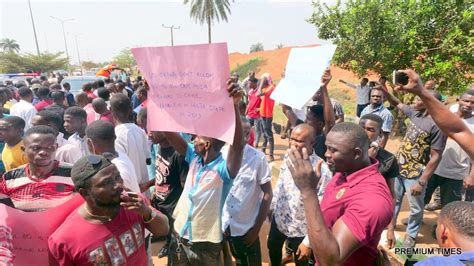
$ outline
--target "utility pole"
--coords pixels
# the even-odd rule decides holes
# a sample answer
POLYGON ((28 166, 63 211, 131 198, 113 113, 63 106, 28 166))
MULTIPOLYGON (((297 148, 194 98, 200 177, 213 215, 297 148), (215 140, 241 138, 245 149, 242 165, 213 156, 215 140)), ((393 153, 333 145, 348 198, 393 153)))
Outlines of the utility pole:
POLYGON ((169 26, 165 26, 165 24, 162 24, 162 27, 165 28, 170 29, 171 37, 171 46, 174 46, 174 42, 173 31, 175 29, 180 29, 180 26, 175 27, 174 25, 169 26))
POLYGON ((77 54, 78 58, 78 60, 80 67, 82 75, 84 72, 83 73, 83 68, 80 56, 78 43, 77 39, 77 35, 75 35, 75 41, 77 54))
POLYGON ((30 14, 32 24, 34 35, 36 46, 37 51, 37 55, 40 56, 40 51, 38 43, 34 21, 32 11, 30 0, 28 0, 28 2, 30 14))
POLYGON ((68 19, 64 20, 53 16, 49 16, 53 19, 57 20, 61 23, 62 27, 64 41, 65 45, 65 49, 68 65, 69 67, 69 57, 67 43, 66 39, 65 28, 64 26, 65 22, 73 21, 75 19, 68 19))

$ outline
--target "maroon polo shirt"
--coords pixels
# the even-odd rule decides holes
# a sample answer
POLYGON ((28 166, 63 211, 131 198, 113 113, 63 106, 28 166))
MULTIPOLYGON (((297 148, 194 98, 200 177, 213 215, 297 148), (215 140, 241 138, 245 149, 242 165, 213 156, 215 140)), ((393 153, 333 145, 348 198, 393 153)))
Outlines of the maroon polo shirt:
POLYGON ((327 186, 321 204, 321 209, 327 226, 331 229, 337 220, 341 219, 363 246, 354 252, 346 261, 343 265, 373 265, 377 254, 377 246, 383 231, 391 221, 394 209, 390 192, 385 180, 382 175, 378 172, 378 161, 371 159, 371 165, 358 171, 346 176, 341 173, 336 173, 327 186))

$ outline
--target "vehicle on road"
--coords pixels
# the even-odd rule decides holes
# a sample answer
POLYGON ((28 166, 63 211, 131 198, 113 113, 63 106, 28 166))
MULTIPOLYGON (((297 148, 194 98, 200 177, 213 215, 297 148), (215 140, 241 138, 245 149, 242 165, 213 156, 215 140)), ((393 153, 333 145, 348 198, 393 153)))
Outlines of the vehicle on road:
POLYGON ((67 77, 62 80, 61 83, 61 87, 66 82, 67 82, 71 85, 71 89, 70 92, 74 95, 78 94, 82 89, 82 85, 86 83, 91 83, 100 79, 104 79, 102 77, 94 76, 70 76, 72 77, 67 77))

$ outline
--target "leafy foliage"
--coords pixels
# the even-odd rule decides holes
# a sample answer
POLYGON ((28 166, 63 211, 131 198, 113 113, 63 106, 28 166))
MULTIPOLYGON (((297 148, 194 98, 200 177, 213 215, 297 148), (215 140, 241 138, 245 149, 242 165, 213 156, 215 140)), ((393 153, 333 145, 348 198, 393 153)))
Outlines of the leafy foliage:
POLYGON ((331 40, 339 46, 333 60, 337 65, 361 75, 371 71, 387 76, 395 69, 414 68, 425 80, 433 79, 437 82, 439 90, 451 93, 457 93, 464 90, 468 84, 472 83, 472 72, 474 48, 473 36, 474 30, 474 10, 470 1, 449 1, 437 0, 417 1, 413 0, 399 1, 349 0, 343 4, 339 1, 334 7, 318 2, 313 2, 314 12, 308 21, 318 27, 318 38, 331 40))
POLYGON ((19 43, 18 45, 15 40, 6 38, 4 38, 0 40, 0 48, 5 52, 9 52, 18 53, 20 49, 19 43))
POLYGON ((62 57, 64 55, 61 53, 42 53, 40 56, 31 54, 24 54, 24 55, 8 52, 2 52, 0 55, 0 73, 11 73, 26 72, 30 71, 42 73, 58 69, 65 69, 67 66, 67 59, 62 57))
POLYGON ((240 77, 246 77, 249 72, 257 72, 259 71, 259 67, 264 63, 264 60, 260 57, 255 57, 257 58, 253 58, 241 65, 238 64, 237 67, 231 70, 231 73, 235 73, 234 72, 238 73, 240 77))
POLYGON ((282 43, 281 43, 277 45, 276 48, 278 50, 284 48, 284 44, 282 43))
POLYGON ((98 68, 100 65, 92 61, 82 61, 82 67, 86 70, 88 70, 92 68, 98 68))
POLYGON ((126 67, 130 69, 132 68, 132 66, 136 65, 135 59, 132 54, 130 48, 123 48, 118 55, 113 58, 112 63, 114 63, 120 65, 118 66, 123 68, 126 67))
POLYGON ((264 47, 262 43, 260 42, 257 43, 252 45, 251 45, 250 49, 250 53, 261 51, 264 51, 264 47))

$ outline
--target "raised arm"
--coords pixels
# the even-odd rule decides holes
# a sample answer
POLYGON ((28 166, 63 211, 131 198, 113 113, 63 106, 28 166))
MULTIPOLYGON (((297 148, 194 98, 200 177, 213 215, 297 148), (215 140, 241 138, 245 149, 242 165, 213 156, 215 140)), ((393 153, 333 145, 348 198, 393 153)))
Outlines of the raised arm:
POLYGON ((356 89, 357 89, 357 86, 354 84, 348 82, 341 79, 339 79, 339 82, 344 84, 349 87, 356 89))
POLYGON ((335 116, 333 107, 329 97, 327 87, 329 83, 332 78, 330 71, 331 70, 326 70, 322 78, 322 85, 320 89, 321 91, 322 100, 323 104, 323 114, 325 122, 325 126, 324 130, 325 136, 330 131, 335 124, 335 116))
POLYGON ((246 144, 243 137, 243 131, 239 113, 238 106, 242 96, 242 92, 240 88, 234 83, 229 80, 228 85, 228 90, 229 94, 233 99, 234 104, 235 122, 235 133, 233 142, 230 147, 228 152, 227 161, 227 167, 229 174, 231 178, 235 178, 239 172, 241 163, 243 157, 243 153, 245 145, 246 144))
POLYGON ((293 127, 296 126, 298 119, 298 118, 292 109, 292 108, 286 105, 282 104, 282 111, 287 118, 290 122, 293 127))
POLYGON ((388 91, 382 90, 387 100, 392 106, 397 108, 398 109, 402 109, 404 105, 401 101, 388 91))
POLYGON ((178 133, 174 132, 164 132, 165 135, 170 144, 171 144, 180 155, 186 155, 187 145, 187 143, 178 133))
POLYGON ((415 71, 409 69, 402 71, 408 75, 409 80, 408 84, 404 86, 398 86, 394 89, 399 90, 407 91, 419 96, 425 105, 427 110, 439 128, 458 143, 469 155, 474 162, 474 140, 474 135, 460 118, 455 115, 454 113, 450 112, 444 104, 440 102, 424 88, 421 80, 415 71))

